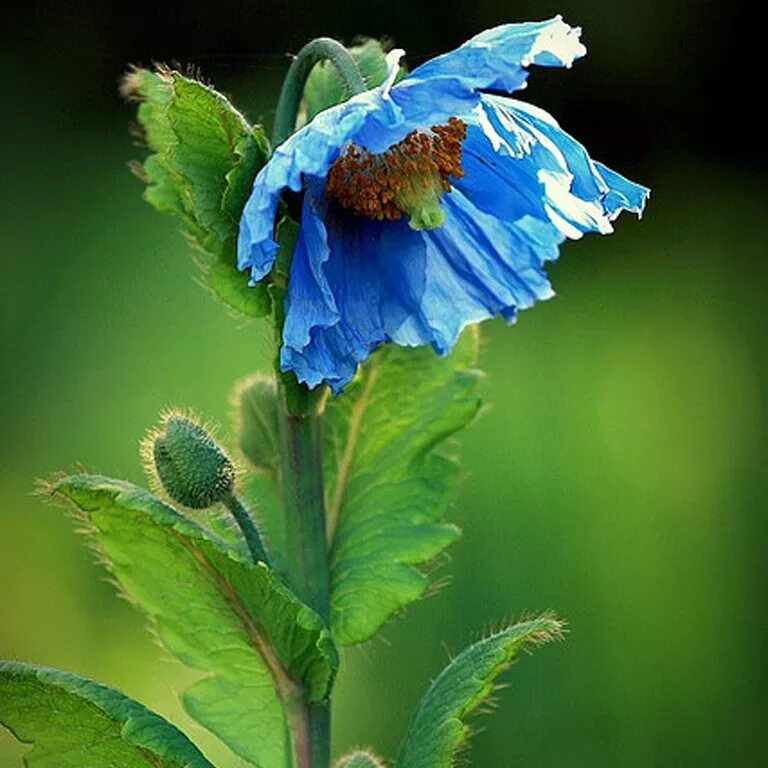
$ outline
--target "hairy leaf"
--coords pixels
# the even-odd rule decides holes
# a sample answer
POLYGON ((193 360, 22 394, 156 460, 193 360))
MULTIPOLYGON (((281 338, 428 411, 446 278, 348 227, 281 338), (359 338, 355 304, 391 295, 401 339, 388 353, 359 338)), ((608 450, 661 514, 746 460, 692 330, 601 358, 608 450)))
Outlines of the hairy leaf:
POLYGON ((119 692, 88 679, 72 674, 21 663, 0 661, 0 721, 22 742, 35 745, 24 758, 25 765, 31 768, 147 768, 212 768, 212 766, 182 732, 162 718, 119 692))
POLYGON ((135 68, 123 80, 123 92, 130 98, 139 102, 138 116, 150 154, 138 174, 148 183, 144 198, 157 209, 177 215, 184 230, 208 257, 204 265, 206 285, 229 307, 245 315, 264 316, 270 310, 269 298, 264 284, 249 288, 247 275, 236 270, 236 243, 240 214, 250 192, 256 174, 268 157, 268 143, 260 126, 251 127, 226 98, 207 85, 162 66, 155 71, 135 68))
POLYGON ((493 692, 496 678, 511 665, 523 649, 540 645, 562 636, 563 624, 554 617, 548 615, 513 625, 467 648, 449 664, 432 684, 422 699, 410 724, 396 763, 399 768, 452 768, 456 752, 465 742, 469 734, 467 719, 493 692))
POLYGON ((292 764, 291 729, 302 728, 302 712, 287 706, 302 685, 315 702, 327 697, 337 665, 336 652, 321 619, 292 595, 263 563, 254 564, 206 530, 144 490, 125 482, 98 476, 80 475, 59 480, 51 491, 74 505, 90 528, 90 533, 110 570, 130 598, 150 615, 165 646, 187 665, 207 675, 184 694, 183 700, 189 714, 224 740, 238 755, 263 768, 289 768, 292 764))
POLYGON ((339 758, 333 768, 384 768, 384 762, 377 756, 366 750, 356 750, 345 755, 339 758))
POLYGON ((477 339, 475 327, 464 334, 452 355, 440 358, 429 348, 408 349, 389 344, 375 353, 342 395, 328 401, 325 419, 326 460, 325 475, 332 575, 332 626, 334 638, 341 644, 354 644, 368 639, 393 613, 422 596, 428 585, 428 577, 416 567, 434 558, 460 534, 456 527, 443 521, 457 484, 458 470, 448 438, 470 422, 479 409, 478 383, 480 375, 474 368, 477 339))

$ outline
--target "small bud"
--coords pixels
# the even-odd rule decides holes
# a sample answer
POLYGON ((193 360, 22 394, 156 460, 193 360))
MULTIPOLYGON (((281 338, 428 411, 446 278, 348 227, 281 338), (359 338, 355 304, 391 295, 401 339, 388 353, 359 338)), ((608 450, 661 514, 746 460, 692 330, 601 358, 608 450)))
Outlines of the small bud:
POLYGON ((233 399, 236 410, 235 420, 238 426, 240 450, 253 466, 260 469, 275 470, 279 463, 279 453, 278 402, 276 382, 273 377, 268 377, 261 374, 256 374, 238 382, 233 399))
POLYGON ((203 509, 231 497, 235 491, 236 471, 232 462, 204 427, 192 418, 177 412, 170 412, 162 417, 160 428, 149 435, 142 446, 145 459, 170 497, 175 501, 190 508, 203 509))
POLYGON ((384 768, 384 763, 379 757, 367 751, 361 750, 357 750, 339 758, 334 768, 384 768))

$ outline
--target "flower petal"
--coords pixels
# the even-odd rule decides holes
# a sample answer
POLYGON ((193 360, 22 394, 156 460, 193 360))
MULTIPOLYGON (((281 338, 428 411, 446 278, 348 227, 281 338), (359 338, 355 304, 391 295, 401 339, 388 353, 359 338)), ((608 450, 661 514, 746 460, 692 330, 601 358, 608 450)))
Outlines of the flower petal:
POLYGON ((608 186, 609 191, 603 202, 611 218, 615 218, 621 211, 625 210, 636 213, 641 218, 646 202, 650 196, 650 190, 627 179, 599 162, 595 161, 594 165, 608 186))
MULTIPOLYGON (((481 210, 460 189, 456 188, 442 200, 446 219, 441 227, 423 232, 426 250, 424 290, 420 311, 431 332, 431 342, 436 351, 442 354, 449 353, 464 326, 501 314, 510 322, 514 320, 517 310, 530 307, 538 300, 548 299, 554 294, 542 266, 546 261, 557 257, 557 247, 562 238, 558 232, 527 215, 515 220, 505 220, 481 210)), ((400 335, 407 325, 392 337, 401 344, 400 335)))
MULTIPOLYGON (((389 340, 410 314, 418 312, 423 291, 424 257, 420 236, 403 221, 387 222, 372 221, 347 213, 325 198, 320 183, 316 182, 308 189, 306 198, 312 198, 311 206, 305 201, 300 238, 294 252, 287 297, 284 343, 281 353, 281 365, 284 370, 293 370, 301 381, 312 387, 325 380, 336 392, 353 377, 358 364, 366 358, 377 344, 389 340), (318 313, 317 306, 326 308, 318 313)), ((430 335, 425 331, 415 344, 429 343, 430 335)))
POLYGON ((278 202, 284 188, 300 192, 304 175, 323 175, 344 144, 359 128, 368 113, 377 108, 375 100, 367 92, 342 104, 320 113, 310 123, 273 150, 273 155, 256 177, 251 195, 244 208, 241 218, 238 242, 238 268, 242 270, 251 268, 252 284, 263 278, 271 269, 277 250, 273 235, 278 202))
POLYGON ((441 355, 449 352, 464 326, 500 314, 512 322, 517 310, 554 295, 542 267, 545 261, 555 258, 562 235, 553 227, 525 214, 515 222, 504 221, 477 208, 458 188, 444 198, 445 222, 438 229, 416 232, 403 220, 376 223, 346 213, 327 201, 319 201, 308 214, 306 206, 302 225, 315 229, 318 215, 324 217, 324 241, 309 234, 298 241, 290 279, 281 367, 292 371, 311 388, 325 380, 337 393, 352 379, 357 367, 379 343, 390 341, 406 346, 431 344, 441 355), (327 289, 334 297, 338 313, 318 314, 316 307, 326 305, 327 289))
POLYGON ((464 175, 459 184, 483 210, 505 217, 518 217, 524 212, 552 224, 565 236, 575 239, 590 231, 609 233, 613 231, 611 222, 623 209, 641 213, 649 192, 646 188, 631 182, 592 160, 582 145, 562 130, 549 113, 523 102, 505 97, 484 95, 464 144, 464 175))
POLYGON ((450 76, 460 78, 467 88, 503 91, 509 93, 525 87, 527 76, 526 68, 531 64, 570 67, 575 59, 585 55, 586 49, 579 39, 581 29, 570 27, 559 15, 547 21, 502 25, 482 32, 452 51, 432 59, 418 67, 402 81, 450 76))
POLYGON ((330 256, 327 228, 311 203, 311 196, 306 194, 304 201, 300 228, 292 257, 286 307, 286 318, 283 330, 284 344, 299 350, 311 342, 311 328, 332 326, 339 321, 340 315, 334 295, 325 274, 324 267, 330 256))

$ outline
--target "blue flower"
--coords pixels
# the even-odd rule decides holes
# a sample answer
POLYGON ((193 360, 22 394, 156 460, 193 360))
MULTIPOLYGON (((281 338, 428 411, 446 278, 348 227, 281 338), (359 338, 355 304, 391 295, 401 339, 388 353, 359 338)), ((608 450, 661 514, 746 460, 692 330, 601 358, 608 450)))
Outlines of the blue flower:
POLYGON ((641 214, 649 191, 598 163, 543 110, 505 95, 526 87, 528 65, 567 66, 585 53, 578 28, 570 28, 559 16, 544 22, 504 25, 483 32, 456 49, 426 62, 395 84, 402 50, 388 54, 389 76, 385 83, 324 111, 277 148, 256 179, 240 223, 238 267, 251 270, 252 283, 265 278, 275 261, 274 225, 280 194, 286 189, 304 193, 300 226, 289 277, 280 365, 310 387, 326 381, 336 393, 354 376, 357 366, 383 341, 412 346, 430 344, 439 354, 448 354, 465 325, 499 315, 512 323, 517 311, 554 295, 544 270, 545 262, 557 258, 560 242, 593 231, 611 233, 613 220, 623 209, 641 214))

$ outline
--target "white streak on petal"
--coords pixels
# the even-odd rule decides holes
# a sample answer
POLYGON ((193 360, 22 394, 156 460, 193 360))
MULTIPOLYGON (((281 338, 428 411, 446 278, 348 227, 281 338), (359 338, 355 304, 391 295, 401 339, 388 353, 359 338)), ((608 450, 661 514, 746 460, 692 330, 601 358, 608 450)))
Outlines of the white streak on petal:
POLYGON ((382 96, 387 97, 396 79, 400 69, 400 61, 405 55, 405 49, 397 48, 388 52, 386 56, 386 63, 388 70, 387 78, 381 86, 381 92, 382 96))
POLYGON ((536 142, 536 138, 515 120, 511 114, 501 109, 494 110, 496 117, 501 125, 510 135, 514 136, 514 145, 505 137, 501 135, 491 122, 485 109, 481 103, 474 110, 479 125, 485 135, 497 153, 503 148, 510 156, 519 158, 528 154, 532 145, 536 142))
POLYGON ((581 27, 571 27, 563 21, 562 17, 558 15, 555 22, 541 31, 521 63, 524 67, 536 62, 539 57, 553 56, 561 62, 565 67, 570 68, 575 59, 582 57, 586 54, 586 48, 580 41, 581 27))
POLYGON ((594 229, 605 235, 613 232, 613 228, 600 203, 596 201, 586 201, 573 194, 570 190, 574 178, 571 173, 540 170, 537 175, 545 190, 545 208, 553 224, 568 238, 579 239, 584 232, 573 225, 579 225, 586 230, 594 229))

